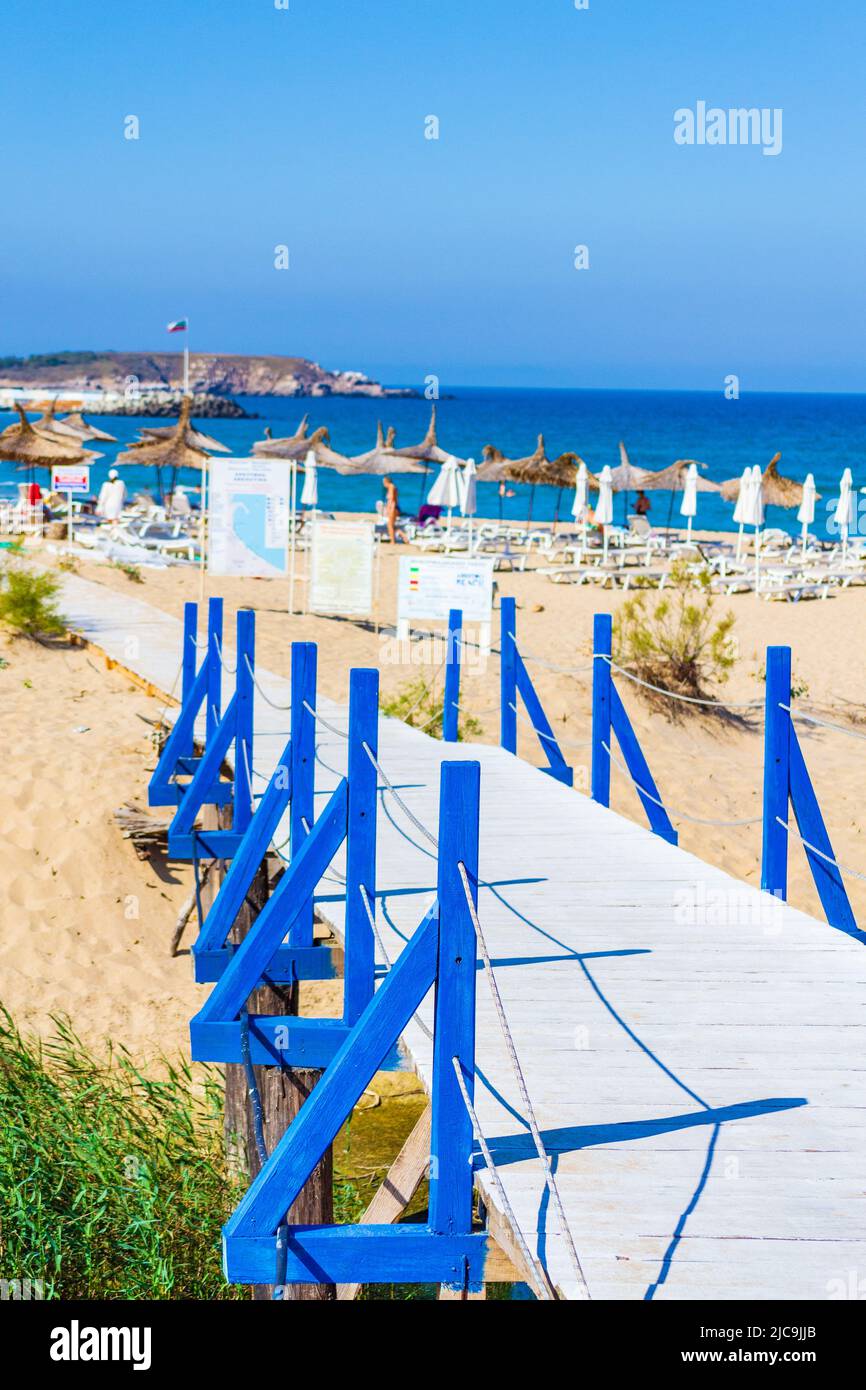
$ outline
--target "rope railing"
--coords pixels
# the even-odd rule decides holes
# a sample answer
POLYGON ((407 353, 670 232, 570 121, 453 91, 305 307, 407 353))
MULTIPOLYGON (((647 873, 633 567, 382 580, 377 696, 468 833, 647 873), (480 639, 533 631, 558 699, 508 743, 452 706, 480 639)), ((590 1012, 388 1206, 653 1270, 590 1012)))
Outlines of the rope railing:
POLYGON ((380 778, 399 806, 418 831, 438 850, 439 844, 437 837, 424 825, 406 804, 394 787, 390 779, 381 766, 368 744, 364 742, 362 746, 380 778))
POLYGON ((547 733, 536 726, 528 715, 526 715, 514 702, 508 702, 508 706, 522 722, 528 725, 540 739, 562 747, 581 749, 591 746, 591 740, 577 741, 569 741, 558 736, 547 733))
POLYGON ((842 874, 862 882, 866 882, 866 874, 847 867, 806 840, 795 827, 778 816, 774 819, 789 835, 793 835, 804 847, 808 851, 835 868, 842 874))
POLYGON ((532 1256, 495 1164, 472 1102, 469 1097, 459 1060, 455 1055, 452 1062, 462 1099, 471 1123, 474 1137, 478 1145, 498 1198, 505 1218, 509 1222, 524 1261, 524 1265, 542 1301, 554 1301, 556 1296, 548 1281, 544 1278, 532 1256))
POLYGON ((612 761, 629 779, 641 794, 665 812, 668 816, 697 824, 725 828, 737 828, 759 823, 763 820, 763 816, 731 820, 697 817, 685 812, 669 807, 635 779, 625 763, 620 760, 607 743, 603 741, 602 746, 612 761))
POLYGON ((223 654, 221 644, 218 638, 214 635, 213 640, 217 653, 218 657, 223 668, 228 674, 236 674, 237 670, 237 660, 234 666, 230 665, 223 654))
POLYGON ((308 703, 307 699, 302 701, 303 707, 325 728, 336 736, 348 740, 349 736, 348 731, 340 729, 333 725, 312 706, 308 703))
POLYGON ((735 709, 750 709, 763 708, 764 702, 760 700, 744 702, 733 702, 706 698, 692 697, 663 688, 644 680, 616 663, 604 654, 598 654, 600 658, 606 660, 612 669, 634 683, 657 694, 689 704, 712 708, 735 709))
MULTIPOLYGON (((392 969, 392 962, 382 939, 375 916, 375 909, 371 903, 367 889, 363 884, 359 884, 360 895, 376 942, 388 972, 392 969)), ((412 1017, 428 1040, 432 1042, 434 1038, 434 1034, 416 1011, 412 1017)))
POLYGON ((813 725, 831 730, 859 740, 866 740, 866 733, 849 728, 832 721, 825 720, 802 711, 793 710, 790 706, 780 702, 779 708, 790 714, 792 718, 803 720, 813 725))
POLYGON ((484 965, 484 969, 513 1071, 520 1093, 527 1121, 544 1174, 546 1183, 575 1276, 582 1289, 582 1297, 589 1298, 589 1292, 551 1165, 539 1128, 493 969, 482 927, 473 899, 466 867, 461 861, 457 866, 484 965))
POLYGON ((259 682, 252 664, 249 659, 245 654, 244 660, 249 674, 257 691, 269 706, 281 712, 288 712, 291 708, 291 704, 280 704, 274 701, 264 690, 259 682))

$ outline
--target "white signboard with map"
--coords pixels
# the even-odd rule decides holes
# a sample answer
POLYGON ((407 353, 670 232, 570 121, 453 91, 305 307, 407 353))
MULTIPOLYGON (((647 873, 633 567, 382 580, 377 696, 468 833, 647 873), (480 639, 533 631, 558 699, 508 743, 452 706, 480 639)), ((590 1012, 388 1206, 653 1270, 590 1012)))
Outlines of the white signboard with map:
POLYGON ((228 576, 281 577, 286 575, 289 526, 289 470, 285 460, 212 457, 208 466, 209 504, 208 571, 213 574, 228 576))
POLYGON ((400 559, 398 589, 398 636, 402 639, 408 636, 409 627, 423 621, 436 620, 447 622, 450 609, 461 609, 464 623, 480 623, 482 628, 481 645, 488 646, 492 611, 493 558, 480 558, 404 556, 400 559))
POLYGON ((371 523, 318 519, 314 522, 310 578, 308 589, 308 608, 310 612, 351 617, 370 617, 374 606, 374 566, 375 544, 374 529, 371 523))

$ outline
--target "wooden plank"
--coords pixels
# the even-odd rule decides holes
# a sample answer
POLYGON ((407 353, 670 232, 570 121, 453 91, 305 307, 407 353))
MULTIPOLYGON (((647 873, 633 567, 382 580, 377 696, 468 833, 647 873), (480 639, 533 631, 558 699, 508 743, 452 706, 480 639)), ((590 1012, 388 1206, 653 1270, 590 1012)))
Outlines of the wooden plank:
MULTIPOLYGON (((384 1179, 359 1221, 364 1224, 390 1224, 396 1221, 405 1211, 428 1172, 430 1161, 431 1107, 427 1105, 403 1145, 384 1179)), ((355 1299, 361 1287, 360 1283, 339 1284, 336 1297, 338 1301, 350 1301, 355 1299)))

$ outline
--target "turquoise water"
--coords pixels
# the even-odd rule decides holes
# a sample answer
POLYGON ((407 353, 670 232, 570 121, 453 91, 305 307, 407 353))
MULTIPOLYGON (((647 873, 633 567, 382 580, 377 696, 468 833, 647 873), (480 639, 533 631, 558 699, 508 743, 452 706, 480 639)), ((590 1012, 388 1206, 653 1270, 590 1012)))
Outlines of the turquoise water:
MULTIPOLYGON (((438 402, 439 444, 459 455, 480 458, 483 444, 492 443, 514 458, 533 452, 538 432, 544 432, 549 457, 569 449, 578 453, 593 471, 619 463, 618 440, 625 440, 633 464, 657 470, 682 457, 707 463, 709 477, 717 481, 741 474, 745 465, 766 464, 775 452, 782 451, 781 472, 800 481, 812 470, 822 499, 817 505, 815 532, 825 536, 842 469, 851 467, 856 487, 866 486, 866 395, 747 394, 728 402, 720 392, 591 391, 454 388, 454 398, 438 402)), ((398 445, 415 443, 424 436, 431 404, 425 400, 338 398, 291 400, 240 398, 257 419, 204 421, 201 426, 242 457, 269 424, 275 436, 292 432, 306 409, 311 427, 328 426, 333 447, 347 455, 361 452, 374 444, 377 418, 396 427, 398 445)), ((379 478, 343 478, 330 470, 319 471, 319 505, 328 510, 371 510, 382 492, 379 478)), ((139 425, 150 421, 102 416, 100 420, 122 443, 102 446, 104 457, 92 468, 92 483, 98 489, 117 451, 137 437, 139 425)), ((715 529, 732 529, 732 506, 713 496, 699 495, 697 525, 715 529)), ((415 512, 432 480, 406 474, 397 478, 403 509, 415 512)), ((539 521, 553 519, 557 498, 556 490, 538 487, 532 500, 532 516, 539 521)), ((504 516, 526 519, 531 490, 517 487, 515 498, 504 500, 504 516)), ((497 516, 499 503, 495 484, 479 484, 479 514, 497 516)), ((129 488, 155 487, 154 471, 129 467, 123 472, 129 488)), ((652 493, 651 521, 665 525, 669 512, 670 494, 652 493)), ((769 508, 766 523, 797 531, 796 512, 769 508)), ((0 489, 7 494, 21 477, 11 465, 0 463, 0 489)), ((189 472, 179 480, 195 486, 199 475, 189 472)), ((568 515, 570 496, 562 497, 560 514, 568 515)), ((615 514, 618 521, 625 499, 616 497, 615 514)), ((0 411, 0 428, 13 416, 0 411)), ((866 535, 866 507, 859 528, 866 535)), ((677 521, 678 496, 672 514, 677 521)))

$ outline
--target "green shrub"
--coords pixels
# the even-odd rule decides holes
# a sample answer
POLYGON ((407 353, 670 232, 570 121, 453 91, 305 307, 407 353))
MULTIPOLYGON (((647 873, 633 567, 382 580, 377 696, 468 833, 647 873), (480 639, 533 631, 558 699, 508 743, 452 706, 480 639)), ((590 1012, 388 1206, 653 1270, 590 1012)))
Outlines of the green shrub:
POLYGON ((0 620, 18 634, 33 637, 63 635, 65 627, 57 609, 56 598, 59 588, 59 581, 56 576, 46 573, 37 573, 24 569, 10 567, 4 573, 0 582, 0 620))
MULTIPOLYGON (((638 593, 624 602, 615 617, 613 626, 614 660, 641 679, 663 690, 700 699, 715 698, 711 687, 726 682, 734 665, 733 612, 717 618, 707 569, 691 574, 686 561, 677 561, 672 565, 667 587, 651 597, 649 591, 638 593)), ((689 709, 689 705, 669 700, 642 687, 636 687, 651 701, 662 707, 673 717, 689 709)))

